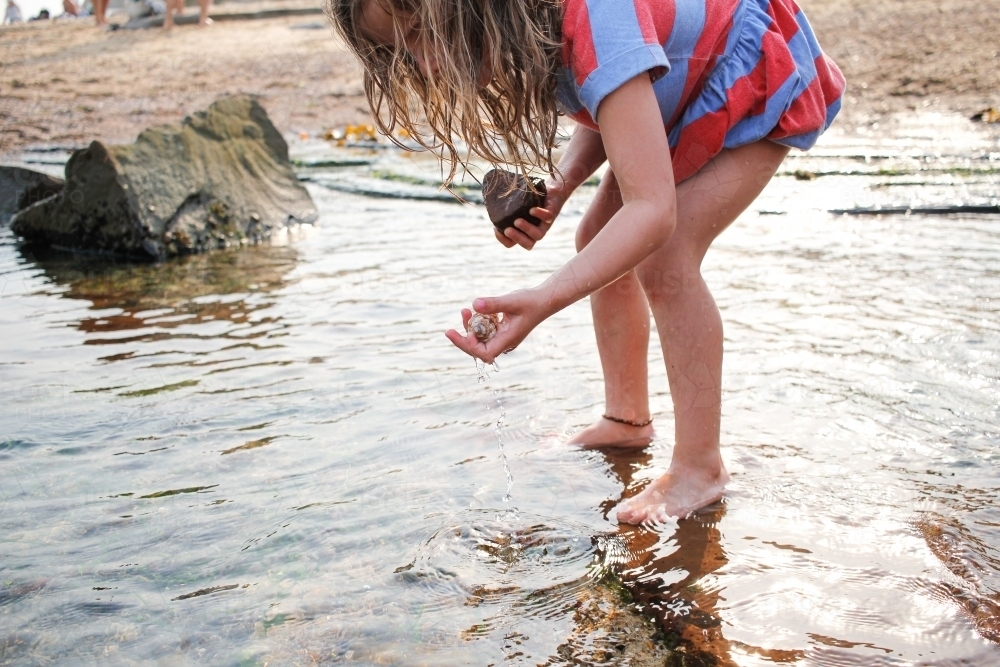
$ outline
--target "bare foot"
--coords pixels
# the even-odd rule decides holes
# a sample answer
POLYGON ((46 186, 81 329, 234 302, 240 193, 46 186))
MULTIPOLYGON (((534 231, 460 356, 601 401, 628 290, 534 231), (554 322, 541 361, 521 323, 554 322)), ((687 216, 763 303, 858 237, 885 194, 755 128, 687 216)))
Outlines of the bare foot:
POLYGON ((651 442, 654 434, 653 428, 651 424, 639 427, 619 423, 602 418, 568 440, 566 444, 579 446, 583 448, 612 447, 622 447, 639 448, 644 447, 651 442))
POLYGON ((616 516, 621 523, 639 524, 647 520, 665 521, 669 518, 684 519, 696 510, 720 500, 725 495, 725 487, 731 478, 722 465, 710 474, 698 469, 674 470, 665 474, 645 487, 644 491, 618 505, 616 516))

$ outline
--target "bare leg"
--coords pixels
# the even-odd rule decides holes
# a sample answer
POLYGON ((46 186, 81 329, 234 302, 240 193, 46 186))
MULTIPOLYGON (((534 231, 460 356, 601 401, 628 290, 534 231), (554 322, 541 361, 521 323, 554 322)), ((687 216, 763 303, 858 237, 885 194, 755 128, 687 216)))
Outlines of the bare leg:
POLYGON ((102 26, 107 24, 106 17, 107 0, 94 0, 93 5, 96 25, 102 26))
POLYGON ((201 26, 206 26, 211 24, 212 22, 208 15, 211 0, 199 0, 200 7, 199 24, 201 26))
MULTIPOLYGON (((643 422, 649 419, 647 354, 649 339, 649 306, 635 272, 631 272, 591 296, 591 306, 605 384, 605 414, 635 422, 643 422)), ((652 426, 635 427, 602 418, 570 439, 567 443, 587 447, 610 446, 642 447, 650 443, 653 432, 652 426)), ((613 173, 609 171, 602 180, 597 196, 582 219, 577 234, 577 251, 582 250, 622 206, 621 196, 613 173)))
MULTIPOLYGON (((678 215, 676 231, 668 242, 635 269, 657 323, 674 407, 675 445, 669 471, 619 508, 617 518, 626 523, 639 523, 648 519, 683 518, 695 510, 721 498, 729 478, 722 461, 719 446, 723 333, 721 317, 700 272, 701 263, 713 240, 753 202, 776 171, 789 149, 767 141, 725 151, 677 188, 678 215)), ((611 356, 625 345, 609 345, 611 356)))
POLYGON ((166 4, 163 28, 168 30, 173 28, 174 24, 173 14, 176 8, 182 6, 183 0, 165 0, 165 6, 166 4))

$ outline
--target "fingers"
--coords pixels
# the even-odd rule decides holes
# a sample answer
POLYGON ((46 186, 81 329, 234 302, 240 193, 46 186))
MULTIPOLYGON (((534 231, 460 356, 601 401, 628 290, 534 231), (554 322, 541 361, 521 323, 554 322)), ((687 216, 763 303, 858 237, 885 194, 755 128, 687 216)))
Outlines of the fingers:
POLYGON ((496 228, 494 228, 494 232, 497 239, 501 244, 508 248, 512 247, 517 244, 515 241, 507 237, 496 228))
POLYGON ((449 329, 444 333, 451 343, 470 356, 475 356, 470 348, 470 346, 466 336, 453 329, 449 329))
POLYGON ((520 246, 527 250, 532 250, 536 242, 536 240, 532 238, 516 227, 511 226, 507 228, 504 232, 506 236, 512 243, 520 246))
MULTIPOLYGON (((516 244, 528 250, 533 249, 534 245, 544 237, 551 225, 543 221, 540 225, 535 225, 524 219, 519 218, 515 221, 514 226, 505 229, 504 234, 512 244, 516 244)), ((533 211, 542 209, 532 209, 533 211)))
POLYGON ((530 214, 541 220, 543 224, 551 225, 554 222, 555 214, 552 209, 548 209, 541 207, 534 207, 529 210, 530 214))
POLYGON ((536 242, 540 240, 544 237, 549 226, 544 222, 537 226, 532 224, 526 220, 518 218, 514 224, 516 228, 536 242))
POLYGON ((475 312, 486 314, 495 314, 505 312, 501 298, 495 297, 481 297, 474 300, 473 305, 475 312))
POLYGON ((453 329, 445 332, 446 337, 457 347, 470 356, 477 358, 487 363, 493 362, 497 353, 488 349, 487 345, 481 342, 471 333, 464 335, 453 329))

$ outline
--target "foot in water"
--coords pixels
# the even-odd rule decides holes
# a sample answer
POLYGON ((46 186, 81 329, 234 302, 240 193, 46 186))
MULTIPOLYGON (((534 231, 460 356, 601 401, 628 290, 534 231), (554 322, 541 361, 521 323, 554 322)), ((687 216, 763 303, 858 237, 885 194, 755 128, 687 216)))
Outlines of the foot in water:
POLYGON ((671 518, 682 519, 699 509, 720 500, 725 495, 725 488, 731 477, 722 465, 710 473, 696 469, 672 470, 649 484, 643 491, 618 505, 616 515, 619 522, 631 524, 639 524, 648 520, 662 522, 671 518))
POLYGON ((567 440, 567 444, 586 448, 609 447, 630 447, 639 448, 644 447, 652 441, 654 433, 652 425, 636 426, 616 422, 603 418, 567 440))

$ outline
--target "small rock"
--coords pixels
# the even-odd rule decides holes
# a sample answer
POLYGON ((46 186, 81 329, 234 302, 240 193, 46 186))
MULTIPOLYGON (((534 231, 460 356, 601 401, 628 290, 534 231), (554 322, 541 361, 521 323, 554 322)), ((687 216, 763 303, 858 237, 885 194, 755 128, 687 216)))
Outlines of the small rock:
POLYGON ((20 167, 0 166, 0 225, 5 225, 16 212, 58 193, 63 189, 64 183, 61 179, 20 167))
POLYGON ((483 180, 483 196, 489 218, 496 228, 502 231, 512 226, 517 219, 522 218, 536 226, 542 221, 529 213, 530 208, 543 206, 545 202, 546 188, 543 179, 532 179, 532 184, 537 192, 532 192, 525 177, 521 175, 498 169, 493 169, 486 173, 483 180))

